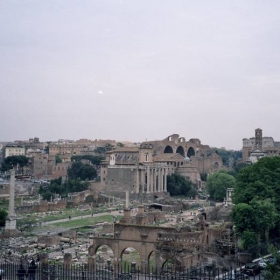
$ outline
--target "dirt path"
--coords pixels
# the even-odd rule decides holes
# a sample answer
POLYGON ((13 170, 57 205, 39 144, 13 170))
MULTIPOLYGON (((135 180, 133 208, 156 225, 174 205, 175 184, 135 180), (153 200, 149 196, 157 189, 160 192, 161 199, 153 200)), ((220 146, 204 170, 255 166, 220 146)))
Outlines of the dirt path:
POLYGON ((97 217, 111 215, 113 216, 120 215, 119 211, 113 211, 111 212, 105 212, 91 215, 85 215, 81 216, 71 217, 71 219, 67 218, 55 220, 53 221, 44 222, 43 225, 48 225, 57 223, 66 222, 71 220, 75 220, 87 218, 94 217, 92 218, 97 217))

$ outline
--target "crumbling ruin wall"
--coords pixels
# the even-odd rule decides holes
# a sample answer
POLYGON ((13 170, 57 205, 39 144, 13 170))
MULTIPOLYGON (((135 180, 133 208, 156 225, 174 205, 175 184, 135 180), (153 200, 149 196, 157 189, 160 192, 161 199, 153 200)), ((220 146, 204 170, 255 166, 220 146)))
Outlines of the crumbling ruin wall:
POLYGON ((84 191, 75 193, 70 193, 68 194, 69 200, 68 198, 69 203, 70 203, 76 206, 84 202, 87 195, 91 194, 95 194, 92 191, 88 190, 84 191))
POLYGON ((61 201, 63 200, 52 203, 48 202, 43 202, 39 204, 31 205, 27 205, 19 206, 15 208, 16 213, 24 213, 28 214, 29 213, 40 212, 57 211, 66 209, 66 201, 61 201))
POLYGON ((39 244, 43 244, 47 246, 45 247, 50 247, 56 245, 58 245, 60 243, 61 237, 59 236, 55 236, 45 235, 43 236, 39 236, 38 238, 38 242, 39 244))

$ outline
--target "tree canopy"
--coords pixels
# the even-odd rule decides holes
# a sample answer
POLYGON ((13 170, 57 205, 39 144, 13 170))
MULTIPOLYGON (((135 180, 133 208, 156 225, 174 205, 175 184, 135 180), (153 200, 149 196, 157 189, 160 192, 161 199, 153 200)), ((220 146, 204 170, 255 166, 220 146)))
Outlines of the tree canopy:
POLYGON ((190 180, 190 179, 184 177, 179 174, 173 174, 167 176, 167 190, 170 194, 172 196, 177 196, 182 195, 192 197, 194 197, 197 193, 195 186, 190 180))
POLYGON ((221 171, 212 174, 208 176, 206 184, 206 187, 211 199, 213 199, 217 201, 223 201, 226 196, 226 192, 227 188, 234 188, 235 186, 235 178, 231 175, 230 175, 223 171, 221 171))
POLYGON ((114 146, 109 143, 106 143, 105 146, 101 146, 96 148, 95 151, 97 153, 103 155, 105 155, 106 152, 109 151, 113 150, 114 146))
POLYGON ((54 195, 57 194, 61 195, 63 197, 67 197, 68 194, 74 192, 80 192, 88 189, 89 185, 89 184, 88 180, 84 181, 80 179, 72 180, 70 179, 63 183, 61 177, 58 178, 53 180, 51 180, 50 185, 46 186, 41 186, 39 190, 39 192, 42 196, 42 198, 46 200, 50 200, 52 196, 54 199, 54 195))
POLYGON ((79 178, 82 180, 87 180, 85 179, 91 180, 95 178, 96 178, 97 174, 96 170, 93 166, 88 164, 84 164, 81 162, 73 162, 71 166, 68 170, 68 175, 69 179, 75 180, 79 178))
POLYGON ((272 203, 276 206, 277 210, 280 211, 280 157, 263 157, 256 163, 240 170, 240 171, 236 178, 236 187, 233 196, 233 200, 235 204, 242 203, 249 203, 252 199, 257 198, 262 199, 271 198, 272 203))
POLYGON ((249 244, 253 243, 254 238, 258 240, 258 242, 269 242, 269 233, 271 238, 279 237, 280 233, 280 220, 279 216, 280 204, 280 157, 264 157, 254 164, 246 167, 240 170, 236 177, 236 186, 232 197, 235 204, 232 214, 232 219, 241 238, 245 244, 245 249, 249 244))
POLYGON ((89 160, 92 164, 96 165, 100 165, 102 160, 105 159, 103 156, 84 155, 76 155, 71 157, 71 161, 75 161, 78 162, 84 160, 89 160))
POLYGON ((20 155, 18 156, 9 156, 6 158, 5 159, 1 166, 1 171, 7 171, 18 165, 22 168, 28 164, 29 160, 26 156, 20 155))

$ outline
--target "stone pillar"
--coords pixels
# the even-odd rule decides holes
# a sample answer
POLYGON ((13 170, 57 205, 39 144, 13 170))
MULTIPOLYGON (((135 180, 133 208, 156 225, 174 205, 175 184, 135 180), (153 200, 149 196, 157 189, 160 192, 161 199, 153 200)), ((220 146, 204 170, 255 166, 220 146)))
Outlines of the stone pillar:
POLYGON ((131 213, 130 209, 124 209, 124 215, 120 221, 122 223, 128 223, 126 224, 130 223, 131 217, 131 213))
POLYGON ((125 208, 128 209, 129 205, 129 193, 130 192, 126 191, 126 199, 125 208))
POLYGON ((154 173, 154 192, 157 192, 157 168, 155 168, 154 173))
POLYGON ((139 193, 139 169, 137 165, 136 174, 136 193, 139 193))
POLYGON ((169 169, 165 168, 164 181, 164 190, 166 193, 167 189, 167 178, 168 170, 169 169))
POLYGON ((162 171, 161 166, 158 171, 158 191, 161 192, 162 190, 162 171))
POLYGON ((14 209, 14 202, 15 190, 14 192, 15 186, 15 170, 11 170, 10 173, 10 184, 9 201, 9 214, 7 214, 11 217, 15 216, 14 209))
POLYGON ((39 255, 41 268, 40 271, 40 279, 44 280, 48 280, 48 278, 49 278, 47 273, 44 273, 44 272, 49 270, 48 255, 47 253, 42 253, 39 255))
POLYGON ((150 180, 151 179, 150 183, 151 181, 150 186, 150 192, 152 192, 153 194, 154 190, 154 170, 152 167, 151 172, 150 178, 151 176, 150 180))
POLYGON ((10 173, 10 181, 9 200, 9 211, 8 215, 6 219, 5 226, 5 235, 10 236, 17 236, 19 232, 18 231, 16 228, 16 217, 14 209, 14 205, 15 187, 15 170, 11 170, 10 173))
POLYGON ((147 193, 151 192, 150 191, 150 168, 148 165, 147 170, 147 193))
POLYGON ((63 265, 65 269, 70 269, 72 264, 72 254, 70 253, 65 253, 63 261, 63 265))
POLYGON ((141 170, 140 174, 141 176, 140 177, 141 181, 140 184, 142 188, 141 189, 141 193, 145 192, 144 191, 145 185, 145 170, 141 170))

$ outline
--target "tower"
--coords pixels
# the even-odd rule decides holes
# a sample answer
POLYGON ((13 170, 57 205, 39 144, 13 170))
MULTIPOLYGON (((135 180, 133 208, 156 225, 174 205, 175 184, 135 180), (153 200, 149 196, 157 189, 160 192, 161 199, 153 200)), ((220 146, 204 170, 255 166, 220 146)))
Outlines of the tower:
POLYGON ((260 128, 256 128, 258 129, 255 129, 255 148, 257 148, 261 150, 262 150, 262 130, 260 128))

